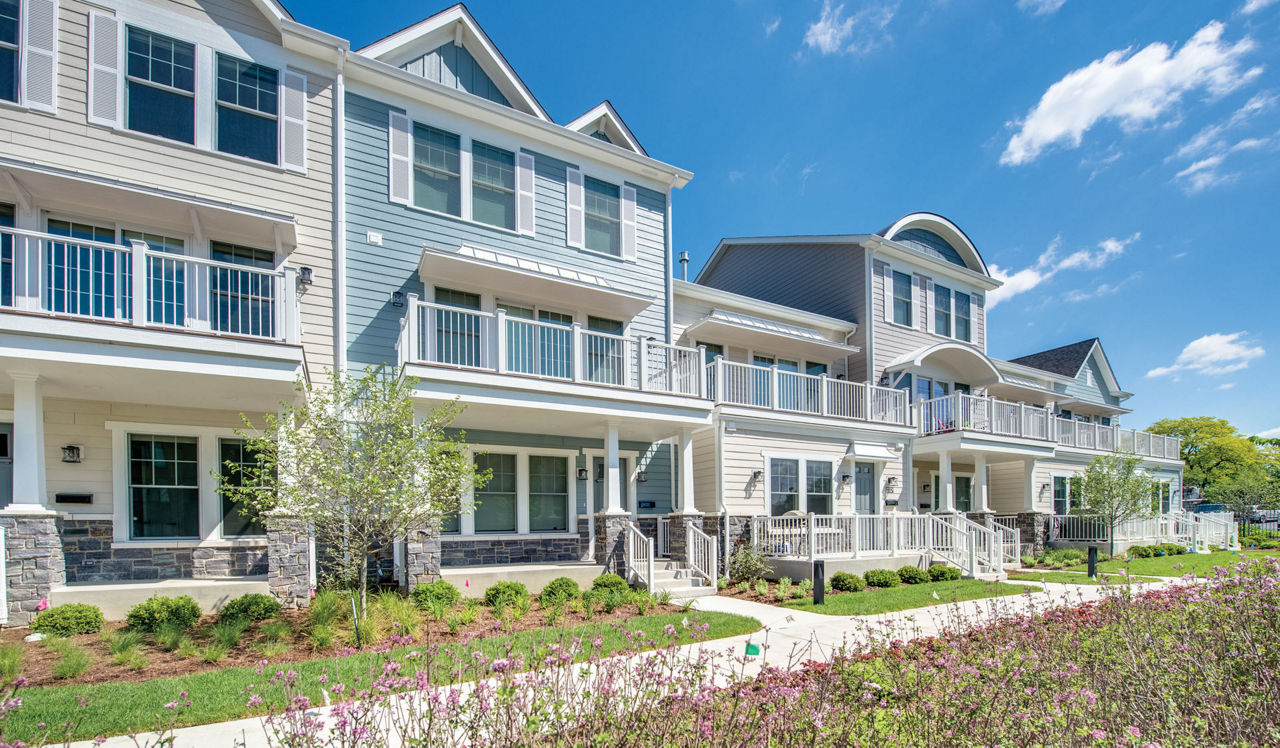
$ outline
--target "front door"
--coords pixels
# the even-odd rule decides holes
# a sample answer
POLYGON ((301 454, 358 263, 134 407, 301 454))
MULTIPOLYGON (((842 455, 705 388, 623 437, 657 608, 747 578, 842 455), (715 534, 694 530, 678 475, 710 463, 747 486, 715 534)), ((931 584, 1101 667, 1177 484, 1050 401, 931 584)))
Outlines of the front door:
POLYGON ((874 478, 874 464, 860 462, 855 464, 854 497, 854 511, 858 514, 875 514, 874 478))
MULTIPOLYGON (((970 511, 972 500, 972 477, 953 475, 952 493, 955 511, 964 512, 970 511)), ((934 474, 933 481, 933 510, 937 511, 940 507, 941 498, 940 487, 940 476, 934 474)))
MULTIPOLYGON (((607 506, 606 487, 606 473, 604 457, 592 457, 593 505, 593 513, 604 512, 607 506)), ((624 457, 619 457, 622 505, 623 509, 630 513, 635 513, 634 499, 631 495, 631 459, 624 457)))
POLYGON ((0 423, 0 509, 11 504, 13 485, 13 423, 0 423))

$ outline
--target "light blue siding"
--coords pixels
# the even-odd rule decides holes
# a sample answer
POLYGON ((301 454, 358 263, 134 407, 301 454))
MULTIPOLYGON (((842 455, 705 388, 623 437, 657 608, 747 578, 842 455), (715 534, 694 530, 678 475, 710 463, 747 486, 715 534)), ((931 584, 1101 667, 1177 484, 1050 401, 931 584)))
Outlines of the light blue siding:
MULTIPOLYGON (((416 271, 424 246, 440 249, 455 249, 465 244, 581 270, 605 279, 614 287, 653 298, 653 303, 631 321, 631 334, 666 339, 665 284, 665 194, 637 186, 637 257, 633 263, 567 247, 565 239, 565 182, 568 163, 534 151, 535 166, 536 237, 522 236, 463 220, 388 202, 388 105, 357 94, 347 94, 347 265, 348 359, 353 366, 396 361, 395 343, 404 309, 391 307, 390 294, 394 291, 423 294, 425 286, 416 271), (371 245, 365 236, 369 230, 383 234, 382 246, 371 245)), ((571 164, 591 174, 590 164, 571 164)), ((484 288, 461 289, 482 293, 484 288)))
POLYGON ((1077 375, 1072 383, 1061 390, 1069 397, 1083 400, 1089 402, 1114 406, 1120 406, 1120 400, 1118 396, 1108 391, 1099 366, 1094 357, 1090 356, 1085 365, 1077 375), (1093 385, 1089 385, 1086 376, 1086 370, 1092 373, 1093 385))
POLYGON ((468 50, 450 41, 420 57, 403 64, 402 69, 428 79, 481 97, 506 106, 510 106, 509 101, 487 75, 468 50))
POLYGON ((892 240, 910 247, 926 255, 940 259, 966 268, 965 263, 958 251, 943 238, 932 232, 924 229, 913 228, 898 232, 893 236, 892 240))

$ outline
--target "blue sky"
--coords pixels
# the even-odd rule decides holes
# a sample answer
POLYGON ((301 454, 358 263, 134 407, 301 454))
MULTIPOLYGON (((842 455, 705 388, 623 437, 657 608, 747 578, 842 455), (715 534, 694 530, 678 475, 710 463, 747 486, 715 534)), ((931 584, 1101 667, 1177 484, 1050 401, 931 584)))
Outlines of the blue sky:
MULTIPOLYGON (((470 2, 467 6, 556 121, 567 122, 607 97, 653 156, 695 172, 694 181, 675 195, 674 222, 677 249, 690 252, 696 270, 722 236, 874 232, 910 211, 931 210, 956 221, 1007 284, 990 312, 989 353, 1005 359, 1094 336, 1101 337, 1122 386, 1135 393, 1126 425, 1143 427, 1159 417, 1223 415, 1247 433, 1280 433, 1280 410, 1272 384, 1280 378, 1280 325, 1275 314, 1280 266, 1274 221, 1280 214, 1280 0, 1097 3, 1085 0, 938 0, 825 3, 820 0, 644 3, 470 2)), ((295 0, 289 6, 299 20, 364 45, 445 7, 421 3, 365 2, 354 17, 347 1, 295 0)))

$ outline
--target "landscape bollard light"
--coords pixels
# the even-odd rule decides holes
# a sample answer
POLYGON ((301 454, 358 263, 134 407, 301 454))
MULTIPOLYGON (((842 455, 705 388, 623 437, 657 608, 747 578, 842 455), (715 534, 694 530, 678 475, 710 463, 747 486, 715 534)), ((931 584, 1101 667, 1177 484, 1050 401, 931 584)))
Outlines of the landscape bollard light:
POLYGON ((823 605, 825 601, 825 561, 816 559, 813 563, 813 593, 814 605, 823 605))
POLYGON ((1095 579, 1097 578, 1098 549, 1094 546, 1088 547, 1088 577, 1095 579))

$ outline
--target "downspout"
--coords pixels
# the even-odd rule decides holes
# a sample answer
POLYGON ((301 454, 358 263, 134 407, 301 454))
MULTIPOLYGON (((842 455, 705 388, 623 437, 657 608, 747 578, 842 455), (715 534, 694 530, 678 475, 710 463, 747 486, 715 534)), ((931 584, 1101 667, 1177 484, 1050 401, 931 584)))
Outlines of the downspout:
POLYGON ((333 276, 335 313, 334 317, 335 331, 334 369, 338 372, 344 372, 347 367, 347 336, 346 321, 347 317, 346 261, 347 227, 345 189, 345 80, 344 71, 347 54, 346 49, 338 49, 337 74, 335 81, 335 95, 333 137, 334 242, 335 250, 333 276))
POLYGON ((672 343, 674 307, 673 296, 673 280, 675 268, 673 262, 673 246, 672 213, 673 209, 672 194, 673 187, 669 186, 666 195, 666 219, 664 223, 664 240, 665 264, 667 271, 665 281, 665 341, 668 345, 672 343))
POLYGON ((729 517, 725 508, 723 488, 723 420, 718 412, 713 417, 715 422, 714 426, 715 446, 716 506, 722 517, 724 530, 721 536, 723 548, 722 554, 724 575, 728 576, 729 571, 730 545, 730 526, 729 517))
MULTIPOLYGON (((594 504, 595 499, 594 495, 588 496, 584 488, 583 495, 584 505, 588 520, 588 546, 583 561, 595 561, 595 540, 596 534, 594 504)), ((593 480, 591 458, 584 453, 580 451, 580 455, 588 472, 587 483, 591 484, 593 480)))
POLYGON ((873 384, 874 364, 874 301, 873 296, 874 252, 868 251, 866 257, 866 266, 864 270, 865 281, 866 317, 863 324, 866 334, 866 380, 867 384, 873 384))

